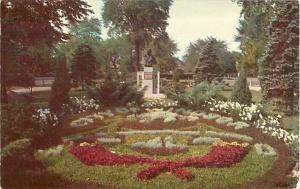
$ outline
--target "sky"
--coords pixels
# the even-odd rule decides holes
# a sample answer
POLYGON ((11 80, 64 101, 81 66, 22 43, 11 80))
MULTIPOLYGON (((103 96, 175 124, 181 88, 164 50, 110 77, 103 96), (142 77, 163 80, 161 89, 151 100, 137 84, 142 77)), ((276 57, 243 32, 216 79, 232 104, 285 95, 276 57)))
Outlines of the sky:
MULTIPOLYGON (((238 51, 239 42, 234 42, 234 37, 237 33, 236 29, 238 25, 241 7, 231 0, 174 0, 170 10, 167 31, 171 39, 175 41, 179 50, 176 55, 176 56, 180 58, 184 55, 189 44, 194 42, 198 39, 204 39, 210 36, 215 37, 216 39, 225 41, 228 46, 228 49, 232 51, 238 51)), ((94 17, 101 19, 102 8, 103 4, 101 0, 87 0, 88 3, 94 11, 94 17)), ((103 39, 107 38, 107 29, 103 28, 103 39)))

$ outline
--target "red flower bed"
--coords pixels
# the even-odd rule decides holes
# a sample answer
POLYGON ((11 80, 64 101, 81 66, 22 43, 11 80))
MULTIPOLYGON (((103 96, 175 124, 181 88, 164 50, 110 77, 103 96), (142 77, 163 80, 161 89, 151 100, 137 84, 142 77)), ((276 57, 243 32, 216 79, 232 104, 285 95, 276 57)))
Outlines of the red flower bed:
POLYGON ((137 174, 137 177, 142 180, 148 180, 153 178, 163 172, 170 172, 178 178, 187 180, 191 180, 194 176, 189 171, 182 169, 187 167, 202 168, 218 168, 229 167, 241 161, 245 157, 249 150, 249 148, 247 147, 232 145, 217 146, 213 146, 210 152, 204 156, 200 157, 195 157, 180 161, 155 160, 153 159, 134 156, 128 155, 121 155, 115 154, 107 150, 103 147, 99 145, 95 146, 78 146, 71 149, 71 153, 75 155, 80 161, 87 165, 103 165, 107 166, 116 165, 130 165, 139 163, 142 164, 150 164, 150 168, 146 170, 142 171, 137 174))
POLYGON ((171 149, 163 147, 157 148, 143 148, 138 147, 134 148, 131 149, 135 149, 134 150, 151 156, 155 155, 166 156, 177 154, 184 153, 188 151, 188 148, 173 148, 171 149))

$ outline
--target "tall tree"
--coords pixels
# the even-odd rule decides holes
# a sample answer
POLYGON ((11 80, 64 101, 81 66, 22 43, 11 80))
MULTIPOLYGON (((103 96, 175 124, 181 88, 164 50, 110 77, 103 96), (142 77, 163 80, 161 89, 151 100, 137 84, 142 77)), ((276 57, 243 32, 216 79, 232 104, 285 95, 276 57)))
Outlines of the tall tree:
POLYGON ((245 68, 248 74, 255 76, 257 76, 259 71, 259 65, 258 60, 262 57, 265 50, 268 39, 267 38, 267 34, 265 28, 267 27, 271 17, 273 13, 273 6, 274 2, 273 0, 261 1, 237 0, 235 1, 242 7, 241 14, 240 13, 241 18, 239 22, 239 26, 237 29, 238 33, 234 40, 240 42, 240 48, 242 52, 242 56, 238 62, 245 68))
POLYGON ((140 69, 140 53, 146 42, 154 38, 161 36, 165 33, 166 27, 168 24, 167 20, 169 16, 169 8, 172 3, 172 0, 153 0, 149 1, 137 0, 104 0, 104 5, 103 12, 102 16, 104 21, 105 26, 110 28, 110 33, 117 34, 125 34, 129 36, 131 40, 135 47, 134 52, 135 59, 134 62, 134 70, 137 71, 140 69))
MULTIPOLYGON (((76 49, 82 44, 87 44, 95 51, 97 47, 101 44, 102 40, 101 35, 101 23, 99 19, 95 18, 88 18, 86 17, 81 21, 77 23, 71 24, 69 27, 69 32, 70 38, 66 42, 57 44, 56 46, 55 53, 58 56, 65 55, 67 60, 67 64, 70 65, 72 58, 73 60, 73 55, 76 49)), ((97 54, 95 55, 98 61, 101 58, 99 58, 102 54, 97 54)))
POLYGON ((54 82, 53 82, 50 96, 49 101, 49 105, 51 112, 55 113, 56 114, 60 113, 63 109, 63 105, 65 105, 69 104, 69 92, 71 88, 70 78, 68 70, 66 63, 66 58, 61 56, 57 63, 56 68, 56 73, 54 82))
POLYGON ((76 83, 82 85, 82 89, 84 89, 84 84, 89 84, 93 81, 91 80, 96 78, 96 59, 91 48, 87 45, 85 44, 81 44, 76 50, 73 57, 71 67, 71 72, 72 70, 71 76, 72 80, 76 83))
POLYGON ((299 77, 299 16, 299 5, 297 0, 293 0, 283 2, 279 1, 275 3, 275 14, 268 28, 269 34, 268 33, 269 42, 264 57, 260 60, 263 68, 261 76, 262 90, 265 98, 271 100, 282 107, 286 106, 290 111, 294 111, 294 106, 295 92, 299 98, 299 85, 298 81, 299 77))
POLYGON ((3 103, 7 102, 7 75, 9 67, 14 63, 20 64, 29 62, 32 63, 32 61, 26 61, 28 53, 28 49, 31 47, 35 47, 43 42, 50 47, 55 43, 62 40, 67 39, 68 35, 62 29, 69 23, 73 23, 78 21, 90 12, 88 4, 82 0, 70 0, 66 1, 56 0, 46 0, 42 1, 38 0, 26 0, 22 1, 8 0, 2 0, 1 3, 1 100, 3 103), (18 55, 19 49, 22 49, 22 53, 18 55))
POLYGON ((208 38, 203 40, 199 39, 195 42, 190 44, 187 49, 186 55, 184 57, 184 61, 186 62, 185 66, 185 70, 188 71, 192 71, 198 62, 199 57, 200 53, 205 46, 211 41, 214 41, 214 48, 216 49, 216 53, 218 57, 218 61, 217 62, 218 64, 221 68, 224 73, 228 73, 235 72, 235 66, 236 58, 232 52, 228 51, 226 43, 223 41, 218 40, 212 37, 208 37, 208 38))
POLYGON ((220 67, 217 63, 218 59, 216 52, 216 50, 214 47, 214 41, 210 41, 201 51, 198 61, 198 62, 194 69, 194 75, 195 83, 199 83, 206 80, 206 81, 210 82, 214 80, 218 80, 221 78, 219 78, 222 73, 222 71, 220 67))

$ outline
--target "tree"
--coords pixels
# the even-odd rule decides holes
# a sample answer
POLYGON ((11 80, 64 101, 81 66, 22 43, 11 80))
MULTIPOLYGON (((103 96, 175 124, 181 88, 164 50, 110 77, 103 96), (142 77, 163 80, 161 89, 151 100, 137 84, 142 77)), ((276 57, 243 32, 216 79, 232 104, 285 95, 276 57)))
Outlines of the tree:
POLYGON ((105 26, 110 28, 110 33, 115 34, 119 34, 121 33, 129 36, 131 41, 135 45, 134 54, 135 58, 134 63, 134 70, 137 71, 140 69, 140 53, 142 49, 146 42, 154 38, 164 35, 167 24, 168 26, 167 20, 169 16, 169 8, 172 3, 172 0, 153 0, 149 1, 133 0, 104 0, 104 5, 103 12, 102 16, 104 21, 105 26))
POLYGON ((238 62, 243 65, 249 75, 257 76, 260 68, 259 60, 263 55, 268 41, 267 34, 265 29, 268 25, 271 17, 273 13, 273 6, 274 0, 262 1, 255 1, 241 0, 237 0, 237 3, 242 7, 241 14, 241 18, 239 21, 239 27, 237 28, 238 34, 235 38, 236 41, 240 42, 240 48, 242 52, 242 56, 240 58, 238 62))
POLYGON ((72 70, 71 76, 72 80, 76 83, 82 85, 82 89, 84 89, 84 83, 89 84, 93 81, 91 80, 96 78, 96 60, 92 50, 89 46, 90 45, 82 44, 76 50, 73 56, 71 67, 71 72, 72 70))
POLYGON ((184 57, 185 62, 186 62, 185 66, 185 70, 188 71, 192 71, 198 62, 199 55, 202 50, 210 41, 214 41, 214 48, 216 49, 216 53, 218 57, 218 61, 217 62, 220 67, 224 73, 231 73, 236 71, 235 68, 236 57, 235 57, 233 52, 228 51, 226 43, 223 41, 218 40, 212 37, 208 37, 208 38, 203 40, 199 39, 195 42, 190 44, 187 49, 186 55, 184 57))
POLYGON ((132 46, 130 41, 127 36, 123 35, 123 36, 109 38, 105 40, 102 41, 95 49, 95 53, 98 57, 97 60, 102 63, 103 62, 102 66, 102 70, 106 71, 104 72, 113 71, 109 69, 111 69, 110 63, 114 57, 117 65, 118 63, 119 67, 116 69, 119 71, 124 75, 127 73, 132 71, 131 56, 131 52, 132 46))
MULTIPOLYGON (((69 26, 69 33, 70 37, 69 40, 63 43, 60 43, 56 45, 55 54, 56 56, 60 56, 62 55, 66 56, 68 66, 69 65, 70 65, 73 58, 73 55, 75 51, 79 46, 83 44, 87 44, 95 51, 102 41, 101 34, 101 23, 99 19, 95 18, 91 17, 93 18, 85 18, 81 21, 77 23, 75 23, 69 26)), ((96 59, 99 60, 99 56, 101 56, 101 54, 96 54, 96 59)))
POLYGON ((50 96, 49 101, 49 107, 51 112, 57 114, 57 113, 61 113, 63 109, 63 105, 65 105, 69 104, 69 92, 71 88, 70 78, 68 70, 66 63, 66 58, 64 57, 58 60, 56 67, 56 74, 54 82, 53 82, 50 96))
POLYGON ((38 0, 23 1, 7 0, 3 0, 1 3, 1 100, 3 103, 7 102, 8 73, 9 70, 13 63, 18 64, 26 64, 25 68, 28 68, 27 72, 30 72, 32 67, 33 62, 29 55, 30 54, 29 49, 38 47, 42 42, 51 48, 56 42, 64 40, 68 38, 68 35, 62 29, 69 23, 74 23, 79 21, 79 20, 90 12, 88 4, 82 0, 70 0, 66 1, 56 0, 46 0, 42 1, 38 0), (26 65, 30 63, 30 67, 26 65))
POLYGON ((298 81, 299 75, 299 14, 299 6, 298 1, 290 1, 282 2, 278 1, 275 5, 275 13, 269 25, 268 30, 269 31, 268 36, 269 42, 264 55, 261 59, 262 70, 261 75, 261 80, 263 95, 265 99, 268 99, 274 102, 281 107, 286 107, 290 111, 294 111, 294 93, 298 98, 299 94, 299 85, 298 81))
POLYGON ((232 100, 238 102, 242 104, 250 104, 252 101, 252 95, 250 91, 249 87, 247 83, 247 74, 244 68, 243 67, 240 71, 240 73, 237 80, 236 81, 233 88, 232 95, 232 100))
POLYGON ((206 81, 210 82, 217 79, 218 81, 220 74, 221 76, 222 71, 218 64, 217 65, 218 58, 216 54, 216 51, 214 47, 214 41, 210 41, 202 50, 199 57, 198 62, 194 69, 194 79, 196 84, 206 80, 206 81))

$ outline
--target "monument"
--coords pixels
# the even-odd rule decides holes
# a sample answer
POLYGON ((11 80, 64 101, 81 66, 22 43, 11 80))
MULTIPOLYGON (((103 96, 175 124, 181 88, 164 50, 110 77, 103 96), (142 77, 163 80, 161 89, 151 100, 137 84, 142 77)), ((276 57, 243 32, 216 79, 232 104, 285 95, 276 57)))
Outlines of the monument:
POLYGON ((137 86, 141 89, 146 88, 145 91, 144 97, 147 98, 165 98, 165 95, 160 93, 160 72, 158 71, 154 71, 153 66, 156 62, 155 58, 151 53, 151 49, 149 49, 144 57, 143 69, 142 71, 138 71, 137 74, 137 86))

